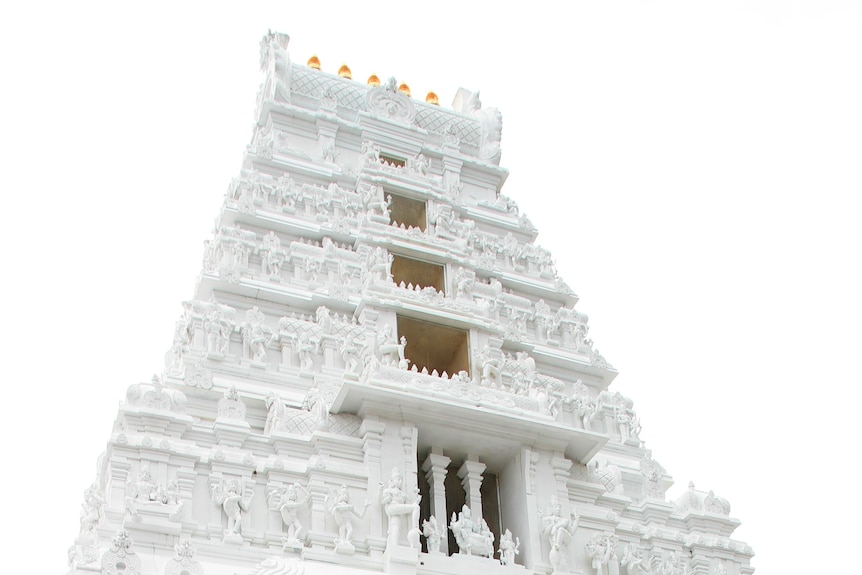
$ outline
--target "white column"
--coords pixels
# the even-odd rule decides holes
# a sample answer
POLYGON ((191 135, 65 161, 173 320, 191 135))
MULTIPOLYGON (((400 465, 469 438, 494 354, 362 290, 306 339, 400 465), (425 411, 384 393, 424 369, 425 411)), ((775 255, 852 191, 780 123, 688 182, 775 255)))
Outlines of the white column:
POLYGON ((457 474, 466 493, 466 499, 471 511, 471 515, 474 521, 479 521, 483 518, 482 511, 481 493, 482 475, 486 468, 486 465, 476 460, 477 458, 468 455, 468 460, 466 460, 458 471, 457 474))
POLYGON ((433 448, 431 452, 423 463, 422 468, 430 488, 431 513, 436 519, 438 526, 445 531, 441 543, 440 550, 448 556, 448 533, 445 532, 447 524, 446 508, 445 481, 448 466, 452 460, 445 456, 439 448, 433 448))

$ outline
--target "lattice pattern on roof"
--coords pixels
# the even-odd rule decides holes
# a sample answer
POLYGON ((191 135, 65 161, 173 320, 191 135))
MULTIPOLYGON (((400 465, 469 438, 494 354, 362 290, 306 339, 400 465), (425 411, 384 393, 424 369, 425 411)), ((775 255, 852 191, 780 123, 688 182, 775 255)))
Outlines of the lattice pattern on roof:
MULTIPOLYGON (((369 88, 357 82, 334 77, 322 72, 299 66, 292 66, 291 91, 316 101, 320 99, 325 89, 330 88, 337 99, 339 107, 359 111, 366 111, 366 95, 369 88)), ((478 146, 480 139, 480 126, 476 119, 456 112, 414 101, 416 108, 415 125, 429 132, 442 135, 448 130, 450 123, 461 142, 470 146, 478 146)))

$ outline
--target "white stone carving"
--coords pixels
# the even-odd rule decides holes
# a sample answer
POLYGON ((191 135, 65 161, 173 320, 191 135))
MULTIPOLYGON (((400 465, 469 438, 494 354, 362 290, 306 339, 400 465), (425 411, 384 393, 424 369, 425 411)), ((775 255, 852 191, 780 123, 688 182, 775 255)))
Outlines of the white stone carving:
POLYGON ((619 495, 623 495, 623 487, 621 471, 618 466, 607 461, 602 461, 594 460, 589 467, 589 479, 594 482, 603 485, 608 493, 619 495))
POLYGON ((675 551, 671 551, 665 555, 661 562, 654 565, 653 570, 656 575, 688 575, 689 571, 688 566, 680 555, 675 551))
POLYGON ((204 570, 202 566, 194 557, 196 550, 189 539, 182 539, 174 546, 175 552, 175 557, 169 560, 166 565, 164 575, 204 575, 204 570))
POLYGON ((464 504, 460 513, 453 512, 449 527, 453 532, 461 554, 476 555, 491 558, 494 552, 494 536, 484 519, 472 519, 470 507, 464 504))
POLYGON ((619 542, 616 536, 602 533, 596 533, 585 545, 586 551, 588 556, 591 560, 591 565, 597 575, 604 575, 607 571, 607 566, 609 562, 616 559, 615 552, 617 546, 619 542))
POLYGON ((716 496, 713 491, 705 492, 696 490, 693 482, 689 482, 688 491, 678 498, 674 503, 677 510, 683 513, 709 513, 727 516, 730 514, 730 504, 726 499, 716 496))
POLYGON ((135 384, 128 386, 126 394, 126 406, 164 412, 185 413, 187 401, 186 395, 178 390, 167 390, 162 387, 162 382, 158 376, 154 375, 150 384, 135 384))
POLYGON ((548 561, 552 567, 554 573, 565 572, 568 566, 569 553, 568 549, 578 527, 579 517, 573 510, 568 517, 563 517, 560 503, 553 497, 545 513, 539 512, 542 525, 542 535, 547 538, 549 549, 548 561))
POLYGON ((95 542, 97 537, 95 528, 100 524, 103 514, 103 508, 106 503, 97 483, 95 482, 84 491, 84 501, 82 504, 80 516, 80 527, 79 544, 84 545, 89 545, 95 542))
POLYGON ((141 575, 140 558, 132 549, 133 541, 125 530, 120 530, 112 540, 111 548, 103 554, 101 562, 101 575, 141 575))
POLYGON ((366 140, 362 142, 361 148, 361 152, 364 158, 365 164, 369 164, 376 165, 380 163, 380 147, 371 141, 366 140))
POLYGON ((204 366, 203 362, 199 361, 193 365, 191 370, 187 372, 184 380, 185 384, 191 387, 197 387, 201 389, 207 390, 211 389, 213 385, 212 376, 212 372, 204 366))
POLYGON ((299 559, 277 556, 273 556, 262 561, 251 570, 248 575, 302 575, 306 571, 303 564, 299 559))
POLYGON ((419 175, 426 176, 428 173, 430 165, 428 159, 420 152, 409 164, 410 171, 419 175))
POLYGON ((165 356, 165 369, 167 375, 175 377, 183 377, 185 372, 184 359, 189 352, 192 335, 191 323, 187 312, 182 319, 177 321, 175 326, 174 339, 172 346, 165 356))
POLYGON ((218 418, 230 419, 244 421, 246 413, 246 406, 239 396, 235 386, 232 385, 225 391, 223 396, 218 403, 218 418))
POLYGON ((459 267, 454 275, 453 282, 455 289, 455 297, 459 300, 473 301, 473 287, 475 283, 475 272, 465 270, 463 267, 459 267))
POLYGON ((254 494, 253 489, 249 486, 242 485, 239 480, 222 480, 214 482, 211 486, 211 498, 213 503, 220 506, 227 517, 227 527, 224 532, 226 537, 237 536, 242 533, 242 513, 249 510, 250 503, 254 494))
POLYGON ((391 549, 398 545, 402 545, 404 541, 411 541, 414 533, 419 535, 419 518, 420 510, 418 488, 412 502, 403 488, 403 478, 396 466, 392 471, 386 488, 380 482, 380 502, 388 519, 387 542, 387 549, 391 549), (406 535, 401 534, 406 528, 406 535))
POLYGON ((441 553, 441 541, 446 535, 445 531, 439 526, 435 516, 431 515, 429 519, 424 520, 422 524, 422 534, 426 539, 428 551, 430 553, 441 553))
POLYGON ((243 358, 259 364, 261 363, 265 364, 268 344, 272 336, 272 330, 265 325, 265 316, 259 309, 256 305, 246 313, 245 320, 240 327, 243 346, 243 358))
POLYGON ((516 537, 513 540, 513 535, 509 529, 506 529, 504 533, 501 536, 498 553, 499 553, 501 565, 515 565, 515 556, 520 553, 520 539, 516 537))
POLYGON ((288 103, 291 101, 291 63, 287 49, 290 37, 286 34, 269 31, 262 39, 260 45, 260 63, 261 69, 266 75, 266 81, 262 90, 262 95, 265 99, 288 103))
POLYGON ((154 511, 158 514, 167 514, 170 520, 177 521, 181 512, 183 504, 180 499, 178 483, 175 479, 166 485, 154 481, 148 465, 145 461, 141 466, 136 480, 127 482, 124 501, 125 511, 134 522, 142 521, 141 511, 154 511))
POLYGON ((264 429, 265 435, 269 435, 273 432, 283 430, 286 422, 285 407, 283 401, 273 393, 269 393, 264 401, 267 408, 267 416, 264 429))
POLYGON ((502 368, 502 353, 498 350, 491 350, 490 346, 486 344, 477 358, 478 363, 481 367, 481 385, 492 385, 499 388, 502 387, 501 366, 502 368))
POLYGON ((296 482, 286 487, 270 490, 267 497, 269 508, 279 512, 287 531, 282 540, 285 550, 297 550, 303 546, 304 536, 301 514, 307 512, 310 501, 310 494, 306 488, 296 482))
POLYGON ((625 547, 620 565, 626 569, 627 575, 650 575, 651 571, 650 560, 646 558, 643 550, 633 543, 628 543, 625 547))
POLYGON ((334 138, 327 136, 320 136, 319 140, 320 152, 324 163, 332 164, 334 165, 339 154, 334 138))
POLYGON ((406 359, 404 354, 407 342, 403 335, 398 341, 391 326, 387 324, 383 326, 377 337, 377 350, 380 360, 383 365, 397 366, 403 369, 407 369, 409 360, 406 359))
POLYGON ((577 380, 573 386, 572 396, 567 400, 572 407, 583 429, 587 431, 592 430, 592 423, 599 411, 599 405, 591 396, 588 388, 581 380, 577 380))
POLYGON ((334 540, 336 552, 347 554, 354 554, 355 548, 352 542, 352 536, 354 527, 353 522, 353 518, 363 519, 366 511, 370 503, 366 501, 361 513, 356 510, 355 506, 351 503, 350 498, 349 491, 346 485, 342 485, 336 494, 330 494, 328 509, 334 519, 338 529, 338 537, 334 540))
POLYGON ((207 357, 219 359, 227 355, 230 338, 230 334, 233 329, 233 320, 235 313, 235 309, 231 307, 217 303, 212 298, 208 304, 204 304, 206 310, 203 324, 206 340, 207 357))
POLYGON ((281 249, 281 244, 280 239, 271 231, 264 236, 262 244, 261 259, 262 273, 269 277, 273 281, 281 281, 280 272, 286 255, 285 251, 281 249))
POLYGON ((644 497, 664 500, 666 489, 663 484, 663 478, 666 472, 664 468, 657 462, 653 459, 651 450, 646 450, 643 457, 640 462, 639 467, 641 472, 645 479, 643 490, 644 497))
POLYGON ((407 124, 411 124, 416 113, 413 103, 410 97, 397 91, 395 78, 391 77, 385 84, 375 87, 368 91, 366 99, 366 106, 369 112, 373 115, 407 124))

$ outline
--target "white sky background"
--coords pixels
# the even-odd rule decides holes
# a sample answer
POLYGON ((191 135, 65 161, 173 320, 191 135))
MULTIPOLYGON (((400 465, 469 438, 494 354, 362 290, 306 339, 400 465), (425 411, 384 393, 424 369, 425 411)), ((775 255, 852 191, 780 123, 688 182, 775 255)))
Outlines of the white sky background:
POLYGON ((483 103, 504 113, 502 164, 512 171, 504 190, 541 230, 538 242, 553 252, 561 275, 582 298, 577 307, 589 315, 596 347, 622 372, 611 387, 634 399, 647 445, 675 479, 674 498, 690 481, 731 501, 732 515, 744 521, 734 536, 753 545, 758 574, 833 572, 848 568, 858 542, 859 367, 862 280, 860 214, 862 131, 862 7, 855 1, 704 2, 637 1, 574 3, 564 9, 542 2, 519 3, 517 11, 495 3, 252 3, 223 10, 206 4, 37 3, 1 9, 0 31, 3 197, 4 389, 2 489, 7 498, 2 531, 16 550, 4 556, 7 573, 64 572, 66 551, 77 533, 79 507, 127 386, 161 371, 182 301, 191 298, 206 238, 251 134, 259 71, 258 40, 270 28, 289 33, 292 61, 302 64, 315 52, 329 73, 346 61, 360 82, 373 73, 407 82, 420 99, 432 88, 448 106, 458 86, 480 90, 483 103))

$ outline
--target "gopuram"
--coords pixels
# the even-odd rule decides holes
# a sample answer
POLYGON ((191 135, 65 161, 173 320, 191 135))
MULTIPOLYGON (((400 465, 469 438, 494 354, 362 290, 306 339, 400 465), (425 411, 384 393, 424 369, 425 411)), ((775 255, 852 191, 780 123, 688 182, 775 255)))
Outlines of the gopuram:
POLYGON ((610 388, 617 373, 589 339, 587 316, 575 307, 579 298, 557 274, 551 253, 535 244, 537 230, 501 190, 509 172, 500 166, 501 113, 480 103, 478 92, 459 89, 451 110, 440 106, 433 92, 422 102, 394 79, 355 81, 345 65, 335 75, 322 71, 316 57, 301 65, 290 60, 287 35, 269 32, 261 42, 262 83, 253 136, 206 248, 194 298, 184 303, 161 374, 128 387, 95 479, 84 493, 79 532, 68 553, 70 575, 272 575, 279 574, 516 575, 749 575, 752 548, 730 537, 738 524, 724 498, 693 485, 675 502, 665 498, 672 479, 639 438, 641 426, 631 400, 610 388))

